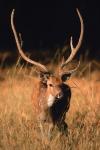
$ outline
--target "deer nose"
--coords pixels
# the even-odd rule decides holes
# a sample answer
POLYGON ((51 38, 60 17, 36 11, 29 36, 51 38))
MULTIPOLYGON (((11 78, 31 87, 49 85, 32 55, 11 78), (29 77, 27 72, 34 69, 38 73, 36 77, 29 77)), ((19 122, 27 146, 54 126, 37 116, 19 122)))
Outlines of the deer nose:
POLYGON ((56 97, 58 99, 62 98, 63 97, 63 93, 61 92, 57 94, 56 97))

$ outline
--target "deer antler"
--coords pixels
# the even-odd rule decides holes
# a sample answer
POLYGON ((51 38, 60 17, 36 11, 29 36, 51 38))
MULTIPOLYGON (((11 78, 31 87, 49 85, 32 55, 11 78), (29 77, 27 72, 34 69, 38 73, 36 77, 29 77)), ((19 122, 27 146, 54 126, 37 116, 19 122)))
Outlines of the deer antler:
POLYGON ((37 62, 32 60, 25 55, 21 47, 20 42, 18 38, 18 37, 14 24, 14 20, 13 22, 14 18, 14 14, 15 10, 13 8, 11 15, 11 25, 15 39, 18 50, 23 59, 32 64, 35 65, 41 69, 45 72, 48 72, 48 69, 43 65, 37 62))
MULTIPOLYGON (((68 59, 62 64, 61 63, 61 68, 62 68, 68 64, 73 58, 79 49, 81 45, 83 37, 84 30, 84 26, 82 17, 78 9, 76 9, 77 12, 80 20, 81 26, 80 36, 77 44, 75 48, 73 45, 73 41, 71 36, 70 43, 71 49, 71 53, 68 59)), ((73 70, 75 70, 79 67, 76 67, 77 68, 73 70)), ((79 66, 79 64, 77 65, 79 66)))

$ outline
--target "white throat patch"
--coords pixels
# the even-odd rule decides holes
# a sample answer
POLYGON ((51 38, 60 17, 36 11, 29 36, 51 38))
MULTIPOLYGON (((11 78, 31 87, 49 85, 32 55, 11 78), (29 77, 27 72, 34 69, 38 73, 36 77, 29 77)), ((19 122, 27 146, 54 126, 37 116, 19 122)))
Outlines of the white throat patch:
POLYGON ((50 94, 48 98, 47 104, 49 106, 47 107, 51 107, 54 102, 55 98, 54 96, 50 94))

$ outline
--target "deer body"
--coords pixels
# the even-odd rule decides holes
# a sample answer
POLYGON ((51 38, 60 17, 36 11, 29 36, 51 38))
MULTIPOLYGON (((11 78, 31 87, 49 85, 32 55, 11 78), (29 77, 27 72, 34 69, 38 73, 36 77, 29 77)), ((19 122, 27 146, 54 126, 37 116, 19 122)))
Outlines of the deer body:
POLYGON ((66 113, 68 110, 70 105, 71 91, 70 87, 65 83, 63 81, 60 77, 60 76, 55 77, 57 76, 50 75, 47 81, 45 80, 44 82, 44 78, 40 78, 38 85, 38 90, 37 94, 34 90, 33 94, 33 98, 32 96, 34 109, 34 113, 37 114, 37 120, 42 123, 50 123, 54 126, 57 126, 60 131, 64 129, 63 128, 67 130, 67 124, 65 123, 65 119, 66 113), (34 96, 35 94, 35 98, 34 96))
POLYGON ((57 77, 53 76, 51 76, 47 81, 47 83, 44 83, 42 78, 41 80, 40 78, 39 88, 38 92, 36 96, 37 100, 36 98, 35 100, 33 96, 33 100, 36 101, 37 101, 38 105, 33 107, 35 111, 37 106, 38 113, 38 116, 40 120, 44 122, 47 121, 45 122, 50 122, 50 121, 54 123, 52 124, 57 124, 59 122, 64 122, 65 118, 65 115, 69 108, 71 95, 71 91, 69 86, 67 84, 63 83, 61 79, 57 77))
POLYGON ((77 70, 79 66, 79 63, 75 69, 69 71, 65 71, 63 70, 66 65, 71 61, 79 49, 81 45, 83 37, 84 28, 83 21, 82 17, 80 13, 77 8, 77 13, 80 21, 81 27, 81 29, 79 39, 77 44, 75 48, 73 45, 72 36, 70 41, 71 53, 67 60, 62 63, 59 68, 59 72, 56 72, 56 71, 52 74, 48 71, 47 67, 33 60, 32 60, 25 55, 22 49, 21 42, 22 41, 20 41, 15 28, 13 20, 14 16, 14 10, 12 11, 11 18, 11 25, 15 39, 18 50, 23 59, 39 68, 39 81, 37 84, 38 88, 36 88, 34 92, 32 97, 34 110, 36 118, 41 122, 46 122, 51 123, 55 126, 56 125, 60 130, 65 129, 67 128, 67 124, 65 122, 65 117, 66 113, 69 109, 71 96, 71 91, 70 87, 66 84, 66 80, 71 76, 71 74, 77 70))

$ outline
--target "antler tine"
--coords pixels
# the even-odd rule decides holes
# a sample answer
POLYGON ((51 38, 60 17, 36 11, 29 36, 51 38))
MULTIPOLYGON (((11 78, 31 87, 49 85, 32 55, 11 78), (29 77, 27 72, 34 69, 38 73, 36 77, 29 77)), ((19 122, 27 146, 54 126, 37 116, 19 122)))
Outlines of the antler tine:
POLYGON ((76 9, 77 12, 80 20, 81 26, 81 30, 79 39, 77 44, 75 48, 73 45, 73 41, 71 36, 70 43, 71 49, 71 53, 69 57, 61 66, 61 68, 62 68, 68 64, 73 58, 79 49, 81 45, 83 37, 84 31, 84 26, 82 17, 78 9, 76 9))
POLYGON ((80 61, 79 60, 78 64, 74 69, 67 71, 67 74, 72 74, 76 72, 80 65, 80 61))
POLYGON ((14 18, 14 14, 15 10, 13 8, 11 15, 11 25, 15 39, 18 50, 23 59, 32 64, 35 65, 41 69, 45 72, 48 72, 48 69, 43 65, 37 62, 32 60, 25 55, 21 47, 20 42, 18 38, 18 37, 14 24, 14 20, 13 22, 14 18))
POLYGON ((74 69, 67 71, 63 71, 62 68, 59 72, 59 75, 62 76, 64 74, 70 74, 70 75, 76 72, 80 65, 80 59, 77 65, 74 69))

